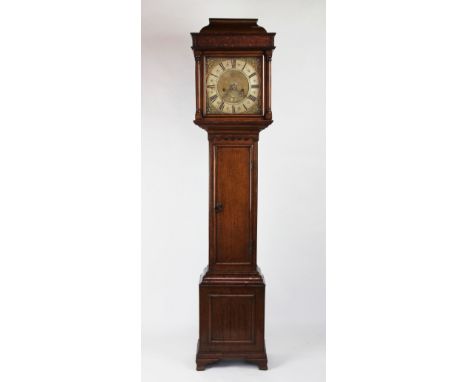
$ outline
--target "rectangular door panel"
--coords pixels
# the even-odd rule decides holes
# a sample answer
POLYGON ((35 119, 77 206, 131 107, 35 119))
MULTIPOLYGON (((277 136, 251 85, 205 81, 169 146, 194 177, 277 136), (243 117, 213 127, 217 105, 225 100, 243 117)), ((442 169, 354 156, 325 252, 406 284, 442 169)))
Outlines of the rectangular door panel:
POLYGON ((215 239, 215 254, 216 264, 233 264, 244 265, 251 264, 251 235, 252 231, 251 206, 252 172, 251 165, 253 150, 252 145, 236 146, 228 145, 224 146, 216 145, 214 149, 215 159, 214 199, 215 239))

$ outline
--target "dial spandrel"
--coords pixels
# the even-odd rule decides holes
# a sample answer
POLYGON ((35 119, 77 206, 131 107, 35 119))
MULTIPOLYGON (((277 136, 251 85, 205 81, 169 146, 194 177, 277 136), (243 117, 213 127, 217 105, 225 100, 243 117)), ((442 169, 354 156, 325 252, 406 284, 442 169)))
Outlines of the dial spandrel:
POLYGON ((232 57, 228 58, 206 58, 206 65, 205 77, 206 85, 206 114, 262 114, 261 93, 261 87, 262 59, 258 57, 232 57))

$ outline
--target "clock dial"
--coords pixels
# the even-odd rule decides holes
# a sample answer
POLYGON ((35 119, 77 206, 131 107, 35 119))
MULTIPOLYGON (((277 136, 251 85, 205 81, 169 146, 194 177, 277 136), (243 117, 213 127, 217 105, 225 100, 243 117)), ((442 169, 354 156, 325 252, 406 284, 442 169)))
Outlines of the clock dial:
POLYGON ((207 114, 262 114, 262 99, 261 95, 262 89, 262 63, 261 58, 255 57, 233 57, 229 58, 207 58, 206 63, 205 82, 206 80, 206 108, 207 114))

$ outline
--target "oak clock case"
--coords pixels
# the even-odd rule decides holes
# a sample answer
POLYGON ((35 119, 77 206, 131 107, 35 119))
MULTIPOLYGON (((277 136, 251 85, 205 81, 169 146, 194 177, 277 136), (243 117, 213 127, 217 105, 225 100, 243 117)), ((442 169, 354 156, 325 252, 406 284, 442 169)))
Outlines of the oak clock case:
POLYGON ((210 160, 209 207, 209 262, 201 277, 199 287, 199 337, 196 358, 197 370, 205 370, 206 366, 225 359, 242 359, 255 364, 262 370, 267 370, 267 357, 265 345, 265 282, 257 263, 257 158, 259 133, 272 123, 271 100, 271 59, 274 46, 274 33, 269 33, 257 24, 257 19, 209 19, 209 25, 192 35, 195 64, 196 108, 194 123, 208 132, 210 160))

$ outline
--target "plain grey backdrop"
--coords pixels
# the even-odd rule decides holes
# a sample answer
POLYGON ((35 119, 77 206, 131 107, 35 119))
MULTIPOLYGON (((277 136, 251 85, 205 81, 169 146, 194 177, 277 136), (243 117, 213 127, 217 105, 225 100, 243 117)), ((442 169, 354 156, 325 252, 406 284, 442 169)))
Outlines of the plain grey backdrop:
POLYGON ((244 0, 225 2, 211 0, 199 1, 142 0, 142 353, 143 381, 180 381, 203 380, 244 381, 255 380, 282 381, 294 375, 294 381, 312 380, 321 382, 325 380, 325 4, 323 0, 258 1, 244 0), (258 24, 277 34, 272 64, 272 106, 274 123, 261 133, 259 144, 258 261, 266 280, 266 343, 270 370, 264 372, 251 365, 240 363, 225 364, 199 372, 195 372, 195 354, 198 335, 198 279, 208 260, 208 144, 206 132, 193 124, 195 105, 194 63, 190 34, 208 24, 208 17, 259 18, 258 24))

